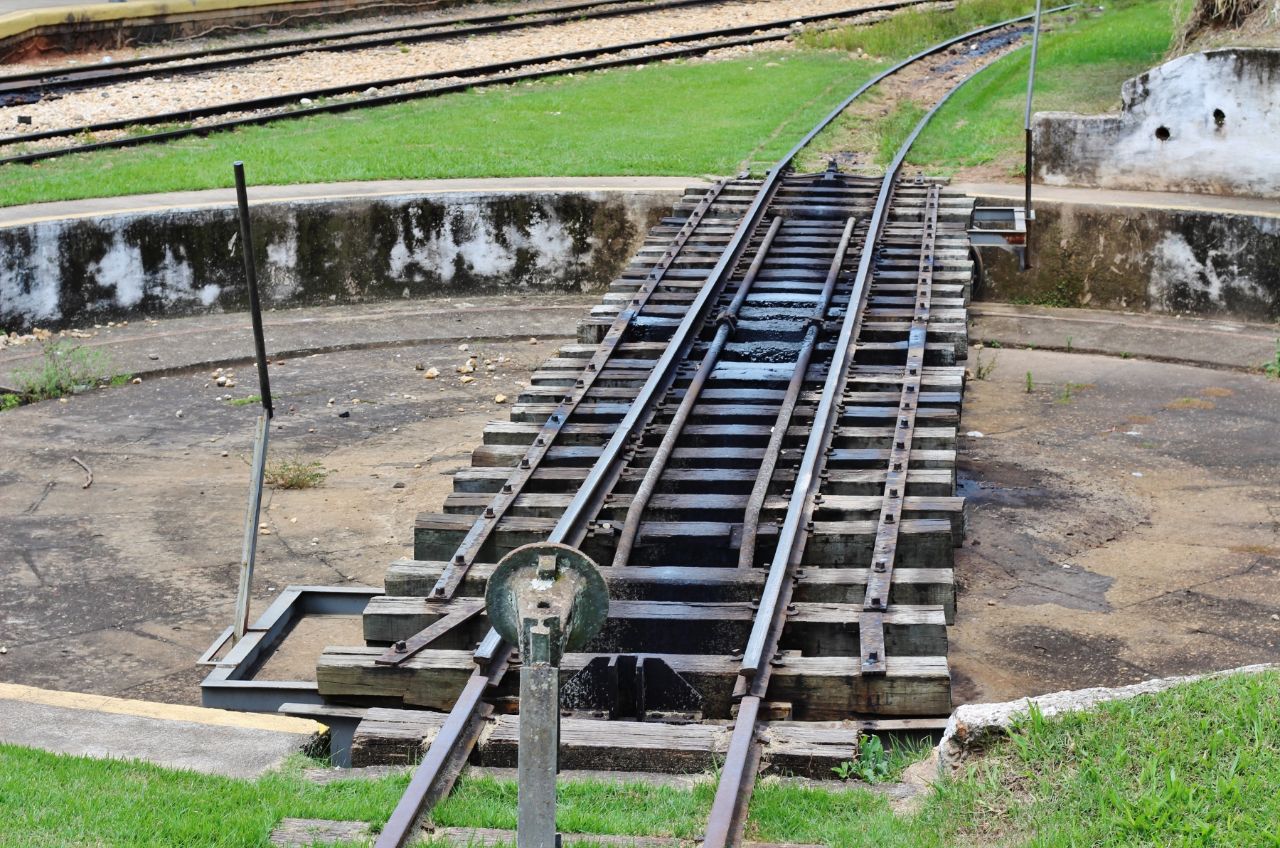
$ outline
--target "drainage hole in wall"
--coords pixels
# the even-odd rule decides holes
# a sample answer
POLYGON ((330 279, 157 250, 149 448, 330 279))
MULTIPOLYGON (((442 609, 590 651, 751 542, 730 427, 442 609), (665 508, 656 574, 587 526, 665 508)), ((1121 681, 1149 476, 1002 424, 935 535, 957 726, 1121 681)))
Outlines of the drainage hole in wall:
POLYGON ((1213 112, 1213 118, 1216 127, 1220 128, 1224 126, 1225 122, 1225 113, 1220 109, 1215 109, 1213 112))
POLYGON ((1155 132, 1155 137, 1161 141, 1167 141, 1170 137, 1170 130, 1164 126, 1159 126, 1155 132))

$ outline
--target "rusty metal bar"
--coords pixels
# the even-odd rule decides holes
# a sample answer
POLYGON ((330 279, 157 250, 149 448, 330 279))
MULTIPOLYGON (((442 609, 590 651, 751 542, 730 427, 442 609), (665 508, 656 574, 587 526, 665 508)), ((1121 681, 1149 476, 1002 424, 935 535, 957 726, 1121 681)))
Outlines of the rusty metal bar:
POLYGON ((733 301, 716 318, 718 328, 715 336, 698 367, 631 501, 615 551, 613 567, 627 567, 634 544, 637 540, 644 511, 655 490, 687 421, 698 401, 702 390, 715 367, 725 345, 731 337, 737 316, 761 269, 771 246, 782 224, 782 217, 775 216, 758 249, 755 257, 737 290, 733 301))
POLYGON ((505 655, 501 661, 491 664, 487 673, 479 669, 473 672, 434 742, 430 747, 375 843, 375 848, 401 848, 417 835, 417 824, 422 815, 449 792, 479 734, 485 715, 491 708, 482 701, 486 689, 500 680, 508 667, 505 655), (440 740, 448 740, 448 744, 440 745, 440 740))
POLYGON ((782 446, 804 384, 812 354, 816 347, 820 329, 824 323, 848 249, 856 222, 851 216, 847 221, 819 298, 819 302, 809 319, 809 325, 795 364, 795 368, 777 415, 764 456, 746 507, 739 551, 739 568, 753 567, 759 527, 759 520, 782 446))
POLYGON ((241 249, 249 298, 256 361, 260 390, 260 401, 263 410, 257 421, 248 501, 245 519, 233 631, 236 643, 243 638, 249 627, 251 588, 255 564, 262 495, 271 421, 274 413, 271 395, 257 276, 252 241, 252 232, 243 162, 235 161, 233 166, 237 203, 241 249))
POLYGON ((934 183, 927 193, 922 218, 922 234, 912 321, 909 333, 907 354, 902 374, 902 384, 872 556, 859 631, 862 674, 884 674, 887 670, 884 646, 883 613, 887 611, 898 542, 924 365, 928 325, 930 314, 940 196, 940 188, 934 183))

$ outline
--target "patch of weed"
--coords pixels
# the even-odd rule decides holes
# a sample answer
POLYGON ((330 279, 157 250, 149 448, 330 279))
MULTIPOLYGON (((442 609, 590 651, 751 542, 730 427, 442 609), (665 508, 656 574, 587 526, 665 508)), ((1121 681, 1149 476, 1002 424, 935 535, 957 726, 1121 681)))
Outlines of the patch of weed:
POLYGON ((109 359, 103 352, 85 348, 66 339, 43 341, 41 352, 42 356, 38 364, 16 371, 14 377, 20 400, 28 403, 67 396, 103 384, 114 384, 109 359))
POLYGON ((1066 404, 1070 403, 1072 399, 1082 391, 1092 387, 1092 384, 1082 383, 1077 383, 1068 381, 1064 384, 1060 393, 1055 402, 1061 404, 1066 404))
POLYGON ((1216 408, 1216 405, 1211 401, 1202 398, 1186 397, 1182 397, 1164 405, 1166 410, 1211 410, 1216 408))
POLYGON ((994 357, 988 362, 984 362, 982 356, 982 350, 978 349, 974 371, 974 377, 978 380, 985 380, 993 373, 997 366, 998 362, 998 357, 994 357))
POLYGON ((319 461, 308 461, 295 457, 287 456, 268 462, 264 477, 266 483, 280 489, 308 489, 320 486, 326 478, 328 473, 319 461))
POLYGON ((1280 338, 1277 338, 1275 352, 1272 360, 1262 366, 1263 373, 1270 379, 1280 379, 1280 338))

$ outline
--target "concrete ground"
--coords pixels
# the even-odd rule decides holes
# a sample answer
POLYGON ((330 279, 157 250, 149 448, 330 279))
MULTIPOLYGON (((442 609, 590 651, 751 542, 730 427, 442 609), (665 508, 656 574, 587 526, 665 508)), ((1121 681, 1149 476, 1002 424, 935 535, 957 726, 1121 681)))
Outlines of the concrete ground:
MULTIPOLYGON (((0 464, 0 597, 0 681, 179 703, 197 704, 203 670, 193 661, 232 619, 256 407, 216 399, 257 394, 254 367, 238 366, 235 389, 217 387, 208 368, 155 377, 145 369, 241 355, 252 347, 233 340, 245 315, 131 325, 116 335, 95 338, 114 359, 144 375, 141 383, 3 412, 0 464), (83 490, 85 475, 73 455, 93 469, 93 485, 83 490)), ((495 395, 515 396, 535 367, 573 333, 587 302, 514 306, 512 298, 485 298, 467 304, 403 304, 399 322, 351 320, 368 314, 344 309, 278 312, 267 316, 272 385, 278 412, 272 435, 271 454, 319 461, 331 473, 318 489, 266 491, 254 599, 255 617, 286 584, 380 585, 388 563, 411 552, 412 520, 418 511, 438 507, 489 419, 507 417, 495 395), (420 344, 283 359, 273 352, 334 345, 354 334, 383 332, 392 326, 431 340, 420 344), (471 352, 494 360, 497 370, 465 386, 454 371, 471 352), (438 368, 442 376, 429 382, 417 366, 438 368)), ((304 650, 299 653, 277 676, 311 667, 304 650)), ((10 358, 32 353, 23 346, 0 351, 0 371, 10 358)), ((319 627, 312 659, 334 629, 319 627)))
MULTIPOLYGON (((963 430, 963 467, 970 504, 969 539, 958 552, 959 612, 951 643, 958 703, 1280 660, 1280 598, 1272 588, 1280 561, 1280 471, 1274 434, 1280 417, 1280 383, 1259 375, 1075 353, 987 348, 981 356, 995 371, 969 384, 963 430)), ((2 413, 5 449, 0 467, 0 598, 0 681, 197 704, 202 673, 193 660, 230 620, 255 407, 217 399, 257 392, 252 366, 237 365, 235 390, 211 383, 209 362, 246 352, 243 315, 131 324, 89 340, 144 376, 144 382, 2 413), (86 490, 73 454, 94 468, 94 484, 86 490)), ((269 349, 295 351, 271 369, 279 416, 272 451, 317 460, 332 471, 322 487, 302 491, 268 491, 254 612, 287 583, 380 585, 387 563, 410 552, 413 514, 438 507, 488 419, 506 417, 494 394, 515 395, 539 362, 570 334, 590 299, 527 302, 498 297, 462 303, 418 302, 269 314, 269 349), (464 387, 453 370, 471 351, 501 362, 493 376, 464 387), (404 345, 342 351, 353 338, 391 345, 398 334, 412 341, 404 345), (437 381, 425 381, 417 364, 441 370, 437 381)), ((290 639, 287 676, 303 672, 325 643, 356 638, 352 622, 320 622, 290 639)), ((1115 352, 1132 350, 1148 319, 1135 315, 1102 336, 1115 352)), ((0 370, 32 350, 0 350, 0 370)), ((978 321, 974 338, 996 339, 1001 331, 978 321)), ((1167 331, 1169 346, 1182 344, 1174 328, 1167 331)))
POLYGON ((969 382, 961 431, 963 492, 968 498, 968 537, 956 560, 956 573, 961 589, 951 651, 957 703, 1007 700, 1024 695, 1280 661, 1280 483, 1280 382, 1255 375, 1105 356, 987 348, 981 358, 995 369, 984 379, 969 382))
POLYGON ((0 743, 18 744, 54 752, 101 758, 141 759, 163 766, 239 778, 254 778, 281 765, 288 757, 311 747, 326 729, 316 722, 283 716, 258 715, 46 690, 0 683, 0 743))

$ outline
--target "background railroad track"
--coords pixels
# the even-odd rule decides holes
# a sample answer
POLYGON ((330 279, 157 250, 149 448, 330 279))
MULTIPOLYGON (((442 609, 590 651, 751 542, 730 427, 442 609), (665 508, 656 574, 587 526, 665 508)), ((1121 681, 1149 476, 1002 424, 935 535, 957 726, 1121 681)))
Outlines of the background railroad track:
MULTIPOLYGON (((921 4, 925 0, 898 0, 866 6, 850 0, 825 11, 760 19, 762 7, 756 8, 757 18, 748 23, 692 31, 678 26, 651 38, 609 41, 580 49, 521 55, 517 58, 388 77, 353 76, 344 71, 352 81, 268 94, 245 99, 201 96, 201 105, 173 110, 153 110, 132 104, 128 80, 113 83, 111 77, 66 82, 65 90, 78 97, 77 87, 102 85, 101 99, 92 108, 116 101, 121 107, 110 119, 49 126, 50 119, 31 116, 37 105, 0 107, 0 151, 13 151, 0 158, 0 165, 28 163, 73 153, 132 146, 313 115, 338 113, 443 95, 481 86, 512 84, 562 74, 608 69, 705 54, 713 51, 785 40, 800 26, 851 19, 869 21, 903 7, 921 4), (162 127, 156 132, 145 132, 144 127, 162 127), (29 131, 22 129, 24 120, 31 122, 29 131)), ((34 98, 41 90, 28 79, 0 80, 0 86, 12 85, 4 96, 34 98)), ((214 64, 236 62, 271 67, 274 55, 215 60, 214 64)), ((627 15, 656 14, 654 7, 644 4, 628 4, 627 15)), ((503 24, 506 28, 549 26, 549 21, 536 20, 503 24)), ((422 35, 421 39, 458 38, 458 31, 422 35)), ((352 57, 369 48, 332 46, 352 57)), ((606 4, 599 12, 613 17, 623 12, 606 4)), ((170 84, 189 87, 205 76, 170 84)), ((140 68, 119 70, 124 76, 144 73, 140 68)), ((58 90, 57 75, 46 85, 58 90)))

